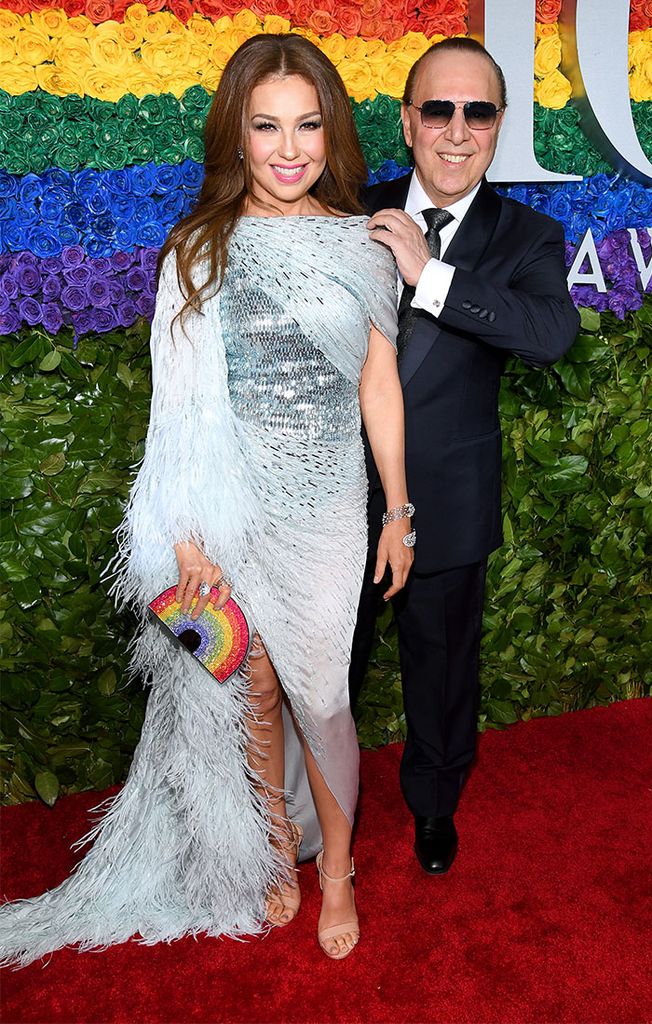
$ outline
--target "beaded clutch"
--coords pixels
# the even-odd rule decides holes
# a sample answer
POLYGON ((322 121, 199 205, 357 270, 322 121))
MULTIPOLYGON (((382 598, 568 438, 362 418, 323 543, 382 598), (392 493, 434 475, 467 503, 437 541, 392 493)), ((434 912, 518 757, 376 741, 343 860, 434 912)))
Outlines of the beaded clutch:
POLYGON ((212 587, 208 603, 203 613, 195 620, 191 620, 191 613, 199 598, 193 598, 189 611, 185 614, 176 598, 176 585, 158 595, 148 606, 151 615, 159 623, 166 633, 194 657, 220 683, 226 682, 239 668, 247 656, 251 640, 249 626, 244 612, 234 599, 230 598, 222 609, 216 610, 215 603, 219 598, 219 588, 212 587))

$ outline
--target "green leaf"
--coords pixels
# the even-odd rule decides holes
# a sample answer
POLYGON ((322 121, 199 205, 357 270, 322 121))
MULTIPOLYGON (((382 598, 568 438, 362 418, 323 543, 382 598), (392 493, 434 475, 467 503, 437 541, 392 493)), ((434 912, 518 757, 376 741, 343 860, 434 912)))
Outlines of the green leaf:
POLYGON ((595 333, 600 330, 600 313, 590 308, 582 307, 579 310, 581 321, 581 326, 584 331, 589 331, 595 333))
POLYGON ((42 594, 41 588, 34 578, 31 577, 20 581, 14 582, 12 586, 14 597, 19 606, 26 610, 34 606, 41 600, 42 594))
POLYGON ((38 337, 28 336, 25 340, 16 345, 9 360, 9 365, 15 368, 19 368, 28 363, 33 361, 39 357, 43 349, 42 339, 38 337))
POLYGON ((53 453, 40 463, 39 467, 42 473, 47 476, 55 476, 62 472, 66 464, 66 454, 62 451, 53 453))
POLYGON ((53 349, 48 353, 46 354, 39 365, 39 369, 44 372, 48 372, 52 371, 58 367, 61 361, 61 353, 55 349, 53 349))
POLYGON ((39 796, 48 806, 52 807, 56 802, 59 792, 59 781, 53 773, 49 771, 43 771, 36 774, 34 781, 35 788, 39 796))
POLYGON ((586 366, 582 364, 574 364, 566 360, 562 360, 556 364, 555 368, 561 378, 566 390, 571 394, 585 400, 589 399, 591 395, 591 381, 589 372, 586 366))
POLYGON ((110 667, 102 672, 98 680, 98 688, 101 693, 106 696, 110 696, 115 691, 117 683, 117 677, 114 669, 110 667))

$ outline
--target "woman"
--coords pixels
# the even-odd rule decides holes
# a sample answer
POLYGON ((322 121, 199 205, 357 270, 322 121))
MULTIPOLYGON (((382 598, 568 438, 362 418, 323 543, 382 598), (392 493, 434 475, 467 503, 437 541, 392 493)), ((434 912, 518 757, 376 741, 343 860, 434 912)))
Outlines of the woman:
POLYGON ((348 658, 365 557, 366 484, 360 433, 360 410, 392 512, 379 544, 377 578, 391 565, 390 597, 405 583, 412 557, 403 456, 402 400, 395 359, 395 268, 384 247, 369 239, 356 195, 366 175, 346 92, 333 66, 311 43, 297 36, 264 35, 246 41, 226 66, 206 124, 206 175, 195 211, 175 228, 163 249, 152 345, 154 392, 145 458, 133 490, 121 534, 123 559, 116 590, 142 608, 175 579, 185 609, 201 594, 193 614, 202 613, 211 584, 220 587, 219 606, 233 593, 247 611, 256 638, 246 668, 222 687, 152 626, 145 627, 135 645, 134 668, 153 680, 145 724, 127 783, 96 830, 96 843, 73 876, 51 894, 4 908, 7 957, 26 961, 73 941, 86 947, 123 941, 138 931, 147 943, 191 933, 246 934, 291 922, 301 903, 295 860, 317 854, 323 897, 317 936, 326 955, 339 959, 349 954, 360 937, 352 886, 351 833, 358 788, 358 751, 347 686, 348 658))

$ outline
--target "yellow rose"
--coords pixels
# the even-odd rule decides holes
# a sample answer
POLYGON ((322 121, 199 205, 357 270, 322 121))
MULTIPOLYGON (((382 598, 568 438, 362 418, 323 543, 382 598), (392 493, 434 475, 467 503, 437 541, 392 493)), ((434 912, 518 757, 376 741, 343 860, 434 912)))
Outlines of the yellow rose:
MULTIPOLYGON (((652 55, 646 59, 642 66, 642 70, 649 83, 652 83, 652 55)), ((647 98, 649 99, 652 97, 648 96, 647 98)))
POLYGON ((291 26, 290 21, 280 16, 267 14, 264 19, 262 29, 263 32, 273 34, 286 34, 290 32, 291 26))
POLYGON ((118 33, 124 44, 131 52, 137 51, 143 42, 142 33, 134 24, 124 22, 118 25, 118 33))
POLYGON ((355 60, 344 59, 337 68, 343 80, 348 93, 355 101, 360 102, 368 98, 373 98, 376 92, 369 65, 365 60, 353 61, 355 60))
POLYGON ((571 83, 558 70, 554 70, 542 79, 535 82, 534 93, 535 100, 543 106, 554 109, 560 109, 564 107, 572 95, 571 83))
POLYGON ((187 59, 187 68, 195 74, 200 73, 210 63, 210 48, 208 44, 189 37, 189 47, 187 59))
POLYGON ((97 30, 94 36, 89 41, 92 60, 97 67, 115 71, 129 67, 134 62, 134 58, 121 37, 118 24, 107 22, 97 26, 97 30))
POLYGON ((551 35, 540 40, 535 47, 534 68, 535 75, 539 78, 543 78, 559 67, 561 62, 561 42, 558 35, 551 35))
POLYGON ((95 27, 90 20, 83 15, 68 18, 67 27, 67 34, 74 35, 80 37, 90 37, 94 32, 95 27))
POLYGON ((210 63, 221 72, 232 55, 234 51, 228 39, 222 38, 215 41, 209 49, 209 55, 210 63))
POLYGON ((16 36, 22 25, 22 19, 17 15, 12 12, 5 10, 0 10, 0 35, 7 36, 16 36))
POLYGON ((142 31, 144 25, 147 21, 149 17, 149 12, 144 4, 137 3, 132 5, 126 10, 124 18, 125 23, 129 24, 142 31))
POLYGON ((233 27, 245 34, 245 38, 249 38, 252 35, 259 33, 261 30, 261 23, 257 17, 252 11, 245 8, 239 11, 233 18, 233 27))
POLYGON ((124 91, 129 92, 140 98, 149 94, 158 94, 161 90, 161 84, 160 77, 148 71, 138 64, 135 69, 130 69, 128 74, 125 78, 125 84, 124 91))
POLYGON ((200 84, 209 92, 213 92, 217 89, 223 71, 211 65, 204 68, 201 78, 200 84))
MULTIPOLYGON (((446 37, 441 34, 435 34, 429 38, 429 45, 433 45, 437 43, 442 41, 446 37)), ((458 32, 457 37, 461 36, 458 32)), ((455 36, 451 37, 455 39, 455 36)))
POLYGON ((27 25, 20 30, 15 39, 16 51, 16 57, 19 62, 36 66, 52 59, 53 45, 47 34, 32 26, 27 25))
POLYGON ((537 42, 541 39, 549 36, 558 34, 558 26, 555 24, 537 22, 535 28, 535 39, 537 42))
POLYGON ((652 98, 652 91, 650 87, 650 82, 645 74, 638 69, 629 74, 629 90, 631 99, 636 102, 643 102, 652 98))
POLYGON ((93 66, 89 41, 82 37, 63 36, 56 44, 54 52, 54 61, 59 70, 66 73, 73 69, 75 74, 83 74, 86 70, 90 70, 93 66))
POLYGON ((414 63, 428 48, 430 44, 428 38, 421 32, 409 32, 400 39, 390 42, 387 46, 387 52, 391 54, 396 54, 403 55, 414 63))
POLYGON ((169 24, 171 16, 167 12, 159 11, 149 16, 147 20, 141 25, 144 41, 153 41, 161 38, 169 33, 169 24))
POLYGON ((347 39, 338 33, 335 33, 329 37, 322 39, 320 45, 321 51, 337 66, 340 61, 344 59, 346 52, 346 45, 347 39))
POLYGON ((163 37, 154 41, 144 43, 141 49, 141 57, 142 65, 149 70, 163 77, 171 75, 184 69, 190 52, 190 41, 186 35, 167 34, 163 37))
POLYGON ((0 64, 10 63, 15 61, 16 51, 14 40, 0 36, 0 64))
POLYGON ((128 77, 120 73, 112 73, 104 69, 91 68, 83 73, 83 84, 85 92, 90 96, 110 102, 117 102, 127 91, 131 91, 129 87, 128 77))
POLYGON ((243 29, 234 28, 228 36, 228 44, 230 45, 232 53, 249 38, 251 38, 251 34, 246 32, 243 29))
POLYGON ((216 35, 215 28, 209 20, 198 15, 194 14, 188 21, 186 26, 189 33, 192 37, 203 43, 211 44, 215 39, 216 35))
POLYGON ((216 37, 222 34, 231 32, 233 28, 233 21, 227 16, 223 16, 214 23, 214 28, 216 37))
POLYGON ((18 64, 14 58, 10 63, 0 64, 0 87, 10 94, 15 96, 30 91, 34 90, 37 86, 35 71, 32 66, 24 64, 18 64))
POLYGON ((383 40, 377 39, 373 39, 366 42, 366 54, 368 59, 375 60, 379 60, 383 61, 387 59, 387 46, 383 40))
POLYGON ((84 95, 84 91, 81 78, 69 69, 63 69, 51 64, 45 64, 35 68, 38 87, 45 92, 60 96, 72 94, 84 95))
POLYGON ((398 99, 402 98, 407 77, 413 62, 409 57, 393 55, 382 65, 378 66, 378 76, 376 83, 378 91, 398 99))
POLYGON ((630 68, 634 68, 642 66, 649 57, 652 56, 652 45, 642 38, 632 43, 631 40, 628 49, 628 56, 630 68))
POLYGON ((347 58, 354 62, 357 62, 365 59, 367 54, 367 42, 360 37, 353 37, 346 40, 345 54, 347 58))
POLYGON ((182 71, 178 71, 176 74, 164 77, 162 91, 171 93, 180 99, 188 89, 200 83, 198 75, 182 71))
POLYGON ((67 28, 67 24, 68 20, 63 10, 59 9, 47 9, 45 10, 32 12, 31 16, 32 24, 38 29, 44 32, 50 37, 57 38, 63 35, 67 28))

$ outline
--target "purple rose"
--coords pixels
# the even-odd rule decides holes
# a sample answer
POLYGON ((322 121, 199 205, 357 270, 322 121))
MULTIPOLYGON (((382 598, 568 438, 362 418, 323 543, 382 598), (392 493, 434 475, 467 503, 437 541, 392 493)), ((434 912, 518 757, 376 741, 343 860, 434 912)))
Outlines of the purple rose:
POLYGON ((19 311, 21 318, 27 322, 31 327, 41 322, 42 318, 42 308, 40 303, 36 301, 33 297, 30 296, 23 299, 19 304, 19 311))
POLYGON ((63 324, 63 317, 59 306, 55 303, 50 302, 43 304, 42 311, 43 315, 42 320, 43 325, 48 332, 52 334, 56 334, 63 324))
POLYGON ((7 313, 0 316, 0 334, 5 335, 11 335, 16 333, 19 329, 21 325, 20 318, 16 310, 12 308, 7 311, 7 313))
POLYGON ((93 329, 99 332, 106 332, 115 328, 118 324, 118 319, 114 310, 110 307, 105 308, 98 308, 94 310, 92 321, 93 325, 93 329))
POLYGON ((61 256, 64 267, 71 268, 79 266, 84 261, 84 250, 79 246, 63 248, 61 256))
POLYGON ((153 297, 149 294, 143 293, 136 300, 136 305, 139 315, 149 318, 153 316, 155 304, 153 297))
POLYGON ((87 286, 87 294, 90 302, 94 307, 99 308, 107 307, 110 303, 110 290, 107 281, 98 277, 93 277, 87 286))
POLYGON ((52 301, 60 298, 62 286, 59 277, 51 274, 48 274, 43 277, 42 288, 43 300, 52 301))
POLYGON ((608 307, 620 320, 624 319, 628 312, 640 308, 643 302, 643 297, 640 291, 636 288, 625 286, 623 287, 619 286, 611 290, 608 296, 608 307))
POLYGON ((87 264, 81 264, 64 271, 64 276, 67 283, 84 288, 88 283, 92 275, 90 268, 87 264))
POLYGON ((21 292, 25 295, 33 295, 40 291, 41 287, 41 273, 37 266, 27 264, 21 267, 17 275, 18 282, 21 292))
POLYGON ((110 263, 113 268, 118 271, 124 271, 131 267, 135 260, 136 256, 135 252, 125 252, 119 251, 112 254, 110 258, 110 263))
POLYGON ((0 315, 4 315, 12 307, 12 303, 9 296, 4 291, 0 290, 0 315))
POLYGON ((110 304, 114 306, 124 301, 126 295, 124 286, 121 280, 113 278, 108 278, 107 282, 109 290, 110 300, 110 304))
POLYGON ((75 334, 75 349, 77 346, 77 340, 80 335, 88 333, 92 330, 92 319, 93 313, 89 310, 80 310, 74 312, 72 318, 72 323, 75 334))
POLYGON ((140 255, 140 263, 143 270, 155 273, 158 265, 159 248, 151 247, 142 248, 140 255))
POLYGON ((124 327, 130 326, 135 322, 138 317, 138 312, 134 303, 130 300, 126 300, 117 306, 117 313, 120 325, 124 327))
POLYGON ((110 258, 101 257, 99 258, 95 258, 90 261, 90 265, 94 275, 102 277, 109 275, 112 271, 110 258))
POLYGON ((15 261, 16 259, 16 266, 38 266, 38 261, 35 255, 27 249, 16 254, 15 261))
POLYGON ((127 273, 126 278, 127 287, 132 291, 137 292, 142 292, 144 289, 146 284, 147 278, 143 271, 136 267, 132 267, 127 273))
POLYGON ((84 288, 76 285, 69 285, 62 290, 61 296, 61 300, 64 306, 76 313, 85 309, 87 305, 87 298, 84 288))
POLYGON ((19 293, 18 284, 16 278, 7 272, 2 277, 0 281, 0 290, 9 298, 16 298, 19 293))
POLYGON ((45 258, 42 262, 41 268, 44 274, 61 274, 63 267, 63 259, 59 256, 50 256, 45 258))

